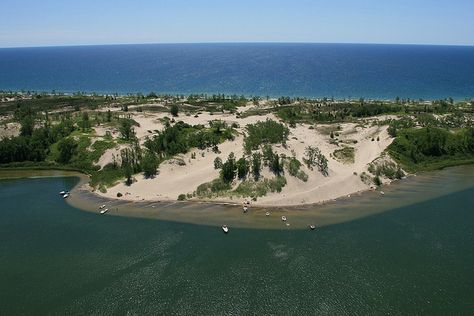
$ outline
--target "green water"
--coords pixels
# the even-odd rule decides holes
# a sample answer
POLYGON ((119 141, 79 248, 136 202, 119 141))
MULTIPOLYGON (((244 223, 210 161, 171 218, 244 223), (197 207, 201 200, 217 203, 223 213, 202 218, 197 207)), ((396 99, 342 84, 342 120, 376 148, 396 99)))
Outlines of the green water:
POLYGON ((267 230, 235 228, 226 236, 216 227, 176 223, 157 220, 98 215, 72 208, 56 194, 60 189, 73 187, 77 178, 8 179, 0 181, 0 315, 130 314, 203 315, 277 314, 378 315, 384 314, 467 315, 474 311, 474 187, 416 204, 346 223, 323 227, 317 231, 301 230, 267 230))

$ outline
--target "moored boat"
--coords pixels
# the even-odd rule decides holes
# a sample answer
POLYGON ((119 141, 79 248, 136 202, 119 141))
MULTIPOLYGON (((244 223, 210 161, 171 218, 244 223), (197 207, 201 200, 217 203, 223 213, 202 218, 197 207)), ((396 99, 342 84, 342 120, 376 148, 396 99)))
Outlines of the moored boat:
POLYGON ((108 208, 102 210, 101 209, 100 214, 104 214, 108 212, 108 208))
POLYGON ((286 216, 283 216, 281 217, 282 221, 286 221, 287 220, 286 216))
POLYGON ((227 225, 223 225, 222 228, 223 231, 226 235, 229 231, 229 229, 227 225))
POLYGON ((315 230, 316 228, 317 227, 313 224, 309 225, 309 227, 311 230, 315 230))

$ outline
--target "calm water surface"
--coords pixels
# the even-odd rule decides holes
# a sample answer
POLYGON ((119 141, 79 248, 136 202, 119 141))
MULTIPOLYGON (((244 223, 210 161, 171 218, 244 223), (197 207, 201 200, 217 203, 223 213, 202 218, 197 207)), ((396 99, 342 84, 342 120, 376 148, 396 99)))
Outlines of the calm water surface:
POLYGON ((78 178, 65 177, 59 178, 13 179, 0 181, 0 315, 26 314, 30 315, 53 314, 169 314, 186 315, 271 314, 309 314, 352 315, 381 314, 470 315, 474 309, 474 250, 474 187, 351 222, 323 227, 314 232, 307 230, 268 230, 235 228, 226 236, 217 227, 175 223, 157 220, 98 215, 72 208, 56 194, 60 189, 73 187, 78 178))
POLYGON ((220 93, 271 96, 289 95, 294 96, 353 98, 417 98, 433 99, 451 97, 457 99, 474 98, 474 46, 363 45, 359 44, 249 44, 181 44, 123 45, 0 49, 0 90, 28 90, 74 92, 78 91, 112 93, 147 92, 180 93, 220 93))

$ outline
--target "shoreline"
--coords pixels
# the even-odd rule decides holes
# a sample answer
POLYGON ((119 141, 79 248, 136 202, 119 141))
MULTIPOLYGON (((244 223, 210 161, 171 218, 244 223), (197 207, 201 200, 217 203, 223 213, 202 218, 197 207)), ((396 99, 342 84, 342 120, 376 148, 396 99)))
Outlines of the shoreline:
MULTIPOLYGON (((343 223, 395 209, 402 206, 418 203, 468 188, 474 186, 469 180, 474 170, 474 165, 463 166, 451 167, 442 170, 426 172, 397 181, 383 187, 385 194, 381 195, 378 191, 365 191, 352 194, 350 198, 346 196, 322 203, 293 206, 285 206, 273 207, 257 206, 251 207, 247 214, 243 214, 240 204, 223 203, 216 201, 127 201, 102 197, 84 188, 88 178, 86 175, 77 172, 49 171, 49 176, 45 170, 41 175, 33 172, 29 177, 50 177, 73 176, 80 179, 71 191, 71 197, 66 200, 68 204, 80 210, 100 215, 98 206, 104 204, 108 205, 109 211, 106 215, 160 220, 219 227, 224 223, 233 228, 268 229, 307 229, 309 224, 315 224, 319 227, 343 223), (286 226, 279 218, 283 215, 287 216, 290 226, 286 226), (267 211, 271 212, 270 218, 265 216, 267 211)), ((5 178, 2 174, 4 170, 0 170, 0 178, 5 178)), ((26 174, 15 178, 27 177, 26 174)))

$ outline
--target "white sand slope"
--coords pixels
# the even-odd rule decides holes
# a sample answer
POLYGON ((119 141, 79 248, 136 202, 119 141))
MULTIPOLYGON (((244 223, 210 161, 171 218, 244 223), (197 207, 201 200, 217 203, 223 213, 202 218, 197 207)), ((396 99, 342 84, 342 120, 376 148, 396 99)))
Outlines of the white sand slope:
MULTIPOLYGON (((286 149, 280 145, 274 146, 274 150, 289 157, 294 153, 297 159, 302 160, 306 146, 317 146, 328 159, 329 173, 326 177, 316 170, 308 170, 304 165, 301 169, 309 175, 308 181, 304 182, 286 173, 287 184, 280 193, 271 193, 264 197, 259 198, 255 204, 266 205, 294 205, 316 203, 333 199, 363 190, 368 190, 368 186, 362 182, 359 175, 367 169, 367 165, 382 154, 392 140, 387 133, 387 126, 362 127, 352 123, 340 124, 339 146, 331 143, 329 135, 318 132, 320 125, 315 129, 309 129, 309 125, 300 124, 295 128, 290 128, 290 134, 286 149), (334 150, 342 148, 342 141, 355 148, 355 161, 351 164, 344 164, 330 157, 334 150), (379 141, 371 140, 380 137, 379 141)), ((171 160, 160 165, 159 173, 154 179, 146 179, 141 175, 135 175, 136 182, 129 186, 121 183, 111 188, 105 193, 98 193, 114 199, 120 191, 123 195, 122 199, 131 200, 176 200, 179 194, 193 193, 200 184, 213 180, 218 177, 219 173, 213 166, 214 158, 219 157, 225 161, 228 155, 233 151, 237 159, 243 155, 243 136, 241 135, 233 141, 227 141, 219 146, 221 153, 217 154, 209 150, 200 150, 196 149, 180 157, 187 165, 181 166, 171 160), (192 153, 196 153, 196 159, 191 159, 192 153)), ((181 115, 177 119, 193 125, 200 124, 207 125, 210 120, 220 119, 230 123, 236 122, 240 125, 239 132, 244 133, 246 125, 269 118, 279 120, 272 114, 261 116, 252 116, 239 120, 235 115, 229 114, 210 115, 209 113, 202 113, 198 117, 181 115)), ((165 113, 143 114, 138 113, 133 118, 141 125, 135 130, 141 142, 150 134, 148 130, 163 130, 163 126, 158 119, 170 115, 165 113)), ((111 161, 112 153, 117 154, 117 149, 107 151, 98 163, 102 166, 111 161)), ((227 199, 219 199, 223 201, 231 201, 227 199)))

